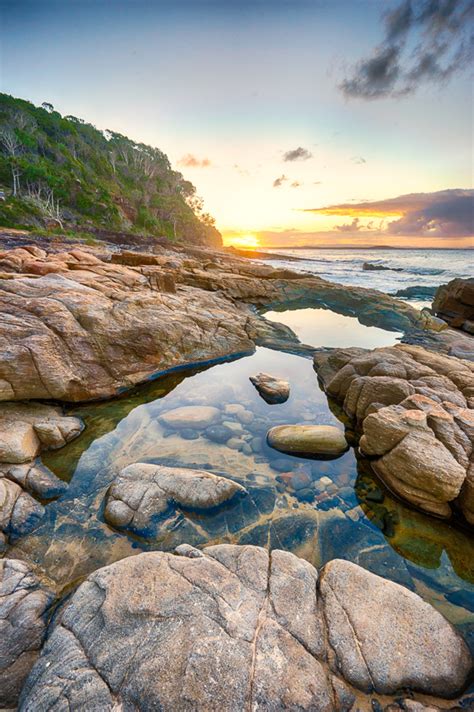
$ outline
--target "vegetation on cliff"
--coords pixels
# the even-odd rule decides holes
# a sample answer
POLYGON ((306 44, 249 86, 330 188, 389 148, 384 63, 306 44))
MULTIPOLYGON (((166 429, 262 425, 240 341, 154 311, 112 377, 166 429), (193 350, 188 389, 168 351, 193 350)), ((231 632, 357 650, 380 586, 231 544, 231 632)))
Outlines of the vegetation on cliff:
POLYGON ((202 200, 197 196, 195 187, 178 172, 173 170, 167 157, 161 150, 132 140, 114 131, 102 131, 74 116, 63 116, 47 103, 38 108, 27 101, 0 93, 0 188, 4 193, 4 200, 0 200, 0 225, 13 228, 42 227, 81 230, 101 229, 136 232, 194 243, 221 244, 221 237, 209 215, 203 212, 202 200))

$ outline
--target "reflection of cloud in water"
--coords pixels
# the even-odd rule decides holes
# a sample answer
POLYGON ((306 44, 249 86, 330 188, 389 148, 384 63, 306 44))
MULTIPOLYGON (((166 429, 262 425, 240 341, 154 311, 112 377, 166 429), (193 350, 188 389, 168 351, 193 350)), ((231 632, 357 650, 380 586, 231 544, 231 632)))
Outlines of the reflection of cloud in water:
POLYGON ((317 347, 352 347, 374 348, 394 345, 398 339, 402 337, 402 333, 385 330, 374 326, 365 326, 355 317, 338 314, 328 309, 301 308, 293 310, 269 311, 263 316, 272 321, 282 323, 291 328, 302 342, 317 347))

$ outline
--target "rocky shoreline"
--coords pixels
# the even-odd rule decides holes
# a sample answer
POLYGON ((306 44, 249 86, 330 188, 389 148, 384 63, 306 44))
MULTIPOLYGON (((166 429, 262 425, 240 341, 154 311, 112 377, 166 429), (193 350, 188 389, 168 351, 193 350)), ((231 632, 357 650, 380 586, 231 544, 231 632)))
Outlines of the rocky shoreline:
MULTIPOLYGON (((328 396, 338 402, 360 438, 359 449, 383 483, 400 498, 433 516, 474 525, 474 338, 429 313, 374 290, 344 287, 304 274, 272 267, 218 250, 157 245, 149 252, 61 244, 13 246, 0 254, 0 550, 3 556, 0 580, 0 708, 19 704, 19 710, 144 708, 177 709, 412 710, 469 709, 472 698, 446 703, 445 698, 460 700, 472 672, 472 659, 461 637, 437 611, 413 593, 352 563, 334 560, 320 571, 291 553, 250 546, 219 545, 202 550, 181 544, 176 554, 155 552, 131 556, 91 574, 51 619, 52 611, 65 593, 20 547, 23 537, 35 531, 51 501, 63 494, 67 486, 39 461, 40 452, 60 448, 81 434, 81 419, 63 414, 61 404, 106 400, 157 377, 192 365, 217 363, 251 353, 259 346, 314 358, 314 366, 328 396), (404 332, 404 345, 370 351, 362 349, 322 350, 301 343, 291 329, 264 319, 266 309, 321 307, 358 318, 361 323, 404 332), (171 655, 177 664, 165 669, 171 655)), ((181 510, 217 510, 249 495, 245 486, 209 472, 137 462, 117 472, 103 500, 105 522, 121 535, 158 537, 165 515, 171 530, 181 510)), ((292 432, 296 426, 280 426, 267 436, 270 446, 289 453, 315 446, 317 456, 338 456, 348 448, 342 431, 292 432)), ((231 423, 222 425, 210 406, 188 406, 187 414, 171 411, 159 417, 162 428, 172 431, 183 417, 188 430, 204 429, 208 437, 220 443, 232 439, 231 423)), ((260 373, 254 383, 264 399, 276 406, 289 398, 289 383, 260 373)))

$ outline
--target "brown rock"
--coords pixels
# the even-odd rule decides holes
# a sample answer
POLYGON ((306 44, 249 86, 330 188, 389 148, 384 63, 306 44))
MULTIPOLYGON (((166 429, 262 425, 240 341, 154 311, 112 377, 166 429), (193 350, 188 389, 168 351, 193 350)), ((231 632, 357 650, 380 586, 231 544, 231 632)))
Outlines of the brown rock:
POLYGON ((290 393, 289 383, 285 380, 276 378, 268 374, 260 373, 255 376, 250 377, 250 380, 265 401, 270 404, 277 404, 282 403, 288 400, 290 393))
POLYGON ((335 561, 325 567, 319 584, 317 571, 308 563, 286 552, 268 552, 260 547, 221 545, 199 551, 183 544, 174 555, 154 551, 126 559, 91 574, 63 609, 24 688, 19 706, 20 712, 66 707, 70 710, 123 708, 236 712, 249 709, 337 712, 351 709, 356 699, 354 685, 361 690, 393 691, 410 686, 430 694, 455 695, 466 683, 471 663, 467 646, 446 620, 415 594, 347 562, 335 561))
POLYGON ((49 610, 54 598, 52 592, 41 583, 25 562, 11 559, 2 559, 0 563, 0 706, 5 707, 15 707, 24 682, 39 654, 46 627, 49 610))

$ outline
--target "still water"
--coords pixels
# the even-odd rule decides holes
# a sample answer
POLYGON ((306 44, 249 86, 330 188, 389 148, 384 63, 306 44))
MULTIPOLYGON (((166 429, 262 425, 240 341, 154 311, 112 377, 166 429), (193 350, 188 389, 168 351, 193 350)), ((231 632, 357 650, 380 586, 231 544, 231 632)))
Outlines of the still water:
MULTIPOLYGON (((333 558, 345 558, 418 592, 458 626, 467 638, 474 638, 474 544, 465 531, 412 510, 391 496, 375 478, 367 461, 359 457, 353 447, 340 458, 328 461, 286 456, 268 447, 265 436, 270 427, 283 423, 332 424, 342 429, 348 425, 337 406, 329 402, 320 388, 310 359, 260 348, 253 355, 206 368, 167 375, 115 400, 71 408, 69 413, 83 417, 87 429, 64 449, 44 455, 43 462, 70 485, 66 494, 46 507, 46 517, 33 533, 17 542, 9 553, 37 561, 67 594, 90 571, 119 559, 148 549, 172 550, 183 541, 198 546, 223 542, 258 545, 289 550, 318 566, 333 558), (135 461, 200 468, 233 479, 244 486, 249 494, 207 514, 176 510, 164 517, 156 533, 144 539, 112 529, 104 520, 104 499, 116 473, 135 461), (220 410, 218 424, 228 430, 228 440, 214 442, 208 429, 185 424, 178 429, 167 429, 159 419, 166 412, 185 405, 211 405, 220 410), (291 392, 288 402, 269 406, 258 394, 248 378, 261 371, 289 380, 291 392)), ((363 326, 367 348, 378 344, 380 330, 363 326)), ((339 315, 333 315, 333 342, 324 335, 325 345, 336 345, 339 315)), ((394 343, 396 334, 383 332, 388 343, 394 343)), ((319 329, 328 328, 324 321, 332 312, 325 312, 319 329)))

